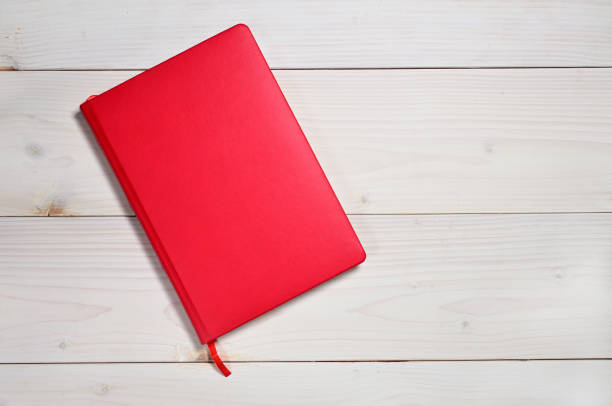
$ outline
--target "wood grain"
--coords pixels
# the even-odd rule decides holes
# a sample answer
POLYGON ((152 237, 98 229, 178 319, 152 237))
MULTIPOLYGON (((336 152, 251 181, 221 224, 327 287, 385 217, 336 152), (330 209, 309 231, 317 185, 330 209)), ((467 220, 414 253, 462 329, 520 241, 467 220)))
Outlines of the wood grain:
MULTIPOLYGON (((345 360, 589 358, 612 357, 612 249, 612 214, 570 214, 561 215, 514 215, 350 216, 369 256, 364 264, 221 338, 219 346, 224 359, 247 361, 270 360, 345 360)), ((78 218, 5 218, 0 220, 0 362, 189 361, 207 358, 207 351, 202 352, 181 305, 134 218, 111 217, 78 218)))
POLYGON ((228 380, 217 373, 210 364, 133 364, 9 365, 0 366, 0 400, 1 404, 38 405, 43 404, 82 405, 134 404, 161 405, 175 404, 188 405, 217 404, 240 405, 336 405, 340 404, 363 405, 381 404, 424 405, 506 405, 531 404, 545 406, 587 405, 592 406, 608 406, 612 401, 612 361, 562 361, 516 362, 493 362, 379 363, 263 363, 231 364, 234 373, 228 380))
POLYGON ((612 17, 612 2, 589 0, 579 2, 474 0, 290 1, 130 1, 80 2, 53 0, 48 2, 4 1, 0 7, 0 320, 0 405, 75 404, 244 404, 583 405, 612 405, 612 360, 566 360, 570 358, 612 358, 612 212, 612 202, 612 68, 612 17), (121 216, 133 214, 83 118, 76 111, 87 96, 107 89, 139 72, 24 72, 19 70, 145 69, 238 22, 250 25, 302 126, 369 254, 366 263, 221 338, 217 346, 235 374, 228 381, 208 361, 174 292, 135 218, 55 216, 121 216), (566 214, 374 215, 409 213, 523 213, 561 212, 566 214), (585 69, 445 69, 456 67, 581 67, 585 69), (566 359, 503 362, 501 359, 566 359))
MULTIPOLYGON (((343 205, 348 213, 584 212, 612 211, 612 69, 506 69, 502 70, 380 70, 337 71, 275 71, 276 76, 343 205)), ((6 72, 0 75, 0 146, 0 215, 120 215, 132 214, 85 121, 77 113, 79 104, 89 95, 103 91, 138 72, 6 72)))
POLYGON ((259 1, 255 7, 247 0, 225 2, 180 0, 161 2, 149 0, 130 1, 79 2, 56 0, 43 3, 20 1, 4 3, 0 17, 0 66, 22 69, 53 69, 148 68, 226 28, 239 22, 248 23, 271 66, 277 68, 399 67, 568 66, 612 66, 612 4, 604 1, 559 2, 551 0, 506 2, 497 0, 462 1, 458 0, 416 1, 391 0, 383 1, 360 0, 356 1, 259 1))

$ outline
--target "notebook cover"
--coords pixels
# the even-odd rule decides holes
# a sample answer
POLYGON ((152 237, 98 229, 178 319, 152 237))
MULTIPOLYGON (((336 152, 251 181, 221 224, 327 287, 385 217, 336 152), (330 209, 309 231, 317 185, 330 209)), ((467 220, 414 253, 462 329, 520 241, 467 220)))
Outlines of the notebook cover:
POLYGON ((206 343, 364 261, 365 253, 345 214, 248 28, 239 24, 142 73, 81 105, 81 109, 111 165, 180 298, 202 343, 206 343))

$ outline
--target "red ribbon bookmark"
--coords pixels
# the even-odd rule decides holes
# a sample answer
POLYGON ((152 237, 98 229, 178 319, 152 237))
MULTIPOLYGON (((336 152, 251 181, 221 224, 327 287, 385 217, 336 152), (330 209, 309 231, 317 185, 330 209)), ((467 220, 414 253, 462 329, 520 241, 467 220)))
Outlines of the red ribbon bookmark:
POLYGON ((220 358, 218 354, 213 340, 207 344, 209 349, 210 354, 215 364, 225 377, 227 377, 232 374, 231 373, 231 372, 223 362, 220 358))

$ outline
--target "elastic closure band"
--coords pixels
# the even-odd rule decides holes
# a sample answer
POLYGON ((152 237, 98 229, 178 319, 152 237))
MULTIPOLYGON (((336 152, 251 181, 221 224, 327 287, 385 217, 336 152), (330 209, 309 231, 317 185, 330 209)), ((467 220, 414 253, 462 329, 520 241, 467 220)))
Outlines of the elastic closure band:
POLYGON ((231 373, 231 372, 226 366, 220 358, 218 354, 213 340, 207 344, 209 349, 210 354, 215 364, 225 377, 227 377, 232 374, 231 373))

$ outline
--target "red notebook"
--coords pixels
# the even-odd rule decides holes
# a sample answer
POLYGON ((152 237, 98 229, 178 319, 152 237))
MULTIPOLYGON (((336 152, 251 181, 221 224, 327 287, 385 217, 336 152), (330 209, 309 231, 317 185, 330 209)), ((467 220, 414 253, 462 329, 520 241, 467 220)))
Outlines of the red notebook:
POLYGON ((213 358, 220 368, 225 368, 218 358, 213 342, 218 337, 364 261, 365 253, 304 135, 248 28, 241 23, 213 37, 83 103, 81 109, 111 165, 180 298, 202 343, 209 344, 213 358))

